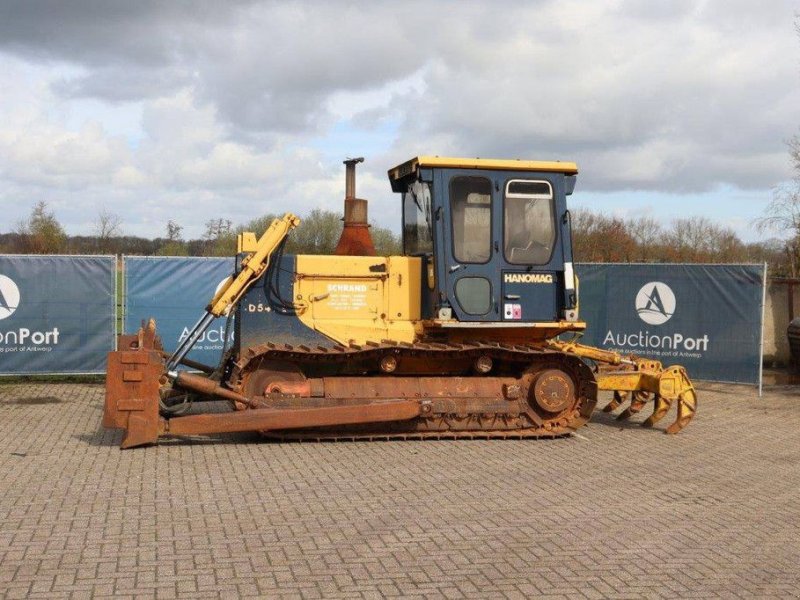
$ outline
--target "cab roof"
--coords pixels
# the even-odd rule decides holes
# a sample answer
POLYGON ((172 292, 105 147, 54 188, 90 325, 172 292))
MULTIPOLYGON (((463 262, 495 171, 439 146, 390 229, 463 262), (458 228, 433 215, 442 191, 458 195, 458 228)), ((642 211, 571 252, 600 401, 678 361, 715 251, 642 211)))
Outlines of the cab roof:
POLYGON ((573 162, 524 160, 514 159, 496 159, 462 158, 431 156, 417 156, 389 170, 388 175, 392 182, 405 178, 411 174, 416 172, 421 168, 448 168, 471 169, 553 172, 563 173, 567 175, 574 175, 578 173, 577 165, 573 162))

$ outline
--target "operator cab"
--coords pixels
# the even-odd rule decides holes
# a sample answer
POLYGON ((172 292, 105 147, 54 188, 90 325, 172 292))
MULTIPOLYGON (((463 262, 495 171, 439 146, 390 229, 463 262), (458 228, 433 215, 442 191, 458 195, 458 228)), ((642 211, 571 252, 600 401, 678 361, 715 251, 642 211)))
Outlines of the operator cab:
POLYGON ((445 322, 525 324, 577 320, 577 295, 574 277, 569 214, 565 199, 574 189, 577 171, 575 163, 510 160, 466 159, 419 156, 391 169, 389 175, 393 191, 402 193, 404 255, 423 258, 423 318, 445 322))

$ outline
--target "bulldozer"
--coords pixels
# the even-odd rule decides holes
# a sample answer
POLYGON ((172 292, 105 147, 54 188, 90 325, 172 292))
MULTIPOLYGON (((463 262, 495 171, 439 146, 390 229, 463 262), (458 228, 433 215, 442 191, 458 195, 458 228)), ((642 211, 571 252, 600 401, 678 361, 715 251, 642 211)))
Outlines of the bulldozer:
POLYGON ((290 212, 274 220, 263 234, 240 233, 234 272, 221 283, 189 335, 170 353, 165 352, 152 318, 136 334, 120 336, 118 350, 109 353, 103 426, 123 429, 122 448, 150 445, 162 438, 254 431, 273 438, 299 440, 442 438, 548 438, 569 435, 590 420, 601 389, 614 393, 605 411, 622 410, 618 418, 626 419, 652 403, 654 412, 641 424, 652 427, 677 403, 677 418, 665 431, 676 434, 693 418, 697 404, 696 392, 684 368, 581 344, 580 337, 587 325, 579 318, 579 282, 574 270, 568 197, 574 192, 578 167, 572 162, 417 156, 387 171, 390 184, 402 203, 402 255, 376 256, 369 229, 367 201, 356 197, 356 166, 363 158, 345 160, 344 227, 334 255, 286 255, 286 239, 301 221, 290 212), (219 365, 205 365, 186 356, 215 319, 226 319, 226 343, 219 365))

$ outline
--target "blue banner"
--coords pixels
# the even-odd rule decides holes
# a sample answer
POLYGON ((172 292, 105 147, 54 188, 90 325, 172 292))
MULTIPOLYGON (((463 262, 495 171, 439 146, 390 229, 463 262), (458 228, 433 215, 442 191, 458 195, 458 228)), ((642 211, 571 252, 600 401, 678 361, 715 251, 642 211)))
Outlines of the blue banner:
POLYGON ((106 356, 115 347, 116 311, 115 287, 116 263, 114 256, 45 256, 33 255, 17 256, 1 255, 0 260, 0 375, 46 374, 100 374, 105 372, 106 356))
POLYGON ((576 264, 580 287, 580 318, 589 324, 582 341, 587 344, 658 360, 666 366, 677 364, 685 366, 692 378, 711 381, 759 384, 761 369, 761 340, 765 267, 760 265, 618 264, 576 264))
MULTIPOLYGON (((135 333, 144 321, 150 318, 156 318, 157 331, 167 352, 172 352, 182 340, 187 337, 192 327, 203 314, 205 308, 213 296, 218 284, 234 272, 234 258, 170 257, 124 257, 124 265, 126 298, 124 327, 125 333, 135 333)), ((221 318, 214 321, 188 354, 189 358, 211 366, 217 365, 221 357, 225 334, 226 318, 221 318)), ((229 337, 233 337, 233 325, 231 325, 229 337)))

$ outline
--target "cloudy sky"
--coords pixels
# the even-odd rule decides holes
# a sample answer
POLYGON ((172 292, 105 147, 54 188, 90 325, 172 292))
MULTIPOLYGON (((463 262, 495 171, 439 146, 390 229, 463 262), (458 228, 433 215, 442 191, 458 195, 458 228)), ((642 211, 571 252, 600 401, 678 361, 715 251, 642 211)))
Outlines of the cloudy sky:
POLYGON ((800 38, 794 28, 800 1, 766 0, 641 0, 489 2, 274 2, 51 0, 0 0, 0 232, 10 231, 38 200, 46 200, 70 234, 89 233, 101 208, 120 215, 125 234, 163 236, 168 218, 182 224, 188 237, 201 235, 206 221, 219 216, 240 223, 267 212, 340 209, 344 189, 342 158, 363 155, 357 195, 371 199, 371 218, 398 231, 399 201, 389 190, 385 170, 417 154, 575 160, 581 171, 572 204, 623 217, 648 215, 667 222, 674 216, 702 215, 734 228, 744 240, 758 239, 751 222, 761 214, 775 186, 792 178, 785 141, 800 128, 800 38))

